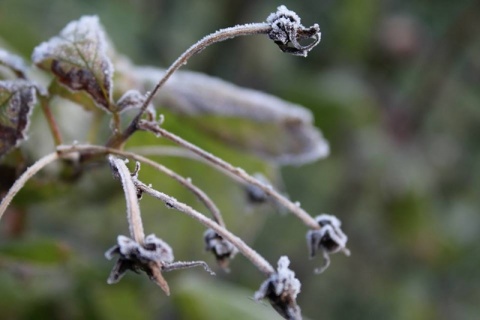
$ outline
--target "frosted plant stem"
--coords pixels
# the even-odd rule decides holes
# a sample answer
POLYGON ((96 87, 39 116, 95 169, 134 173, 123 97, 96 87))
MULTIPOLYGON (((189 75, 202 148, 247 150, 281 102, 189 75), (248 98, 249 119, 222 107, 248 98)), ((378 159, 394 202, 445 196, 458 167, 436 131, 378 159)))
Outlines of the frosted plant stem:
POLYGON ((312 217, 298 205, 293 203, 285 197, 273 189, 272 186, 265 184, 248 174, 242 169, 233 166, 227 162, 196 146, 176 135, 158 126, 156 123, 144 121, 140 121, 139 128, 143 130, 149 131, 157 135, 165 138, 191 151, 219 167, 230 172, 244 181, 259 188, 276 200, 304 222, 305 225, 312 229, 319 229, 320 227, 316 220, 312 217))
MULTIPOLYGON (((217 233, 229 241, 248 259, 262 272, 268 276, 275 272, 274 269, 264 258, 251 248, 242 240, 226 229, 223 224, 223 221, 219 215, 220 223, 210 219, 192 208, 167 195, 150 188, 133 177, 134 182, 142 191, 163 201, 172 207, 194 218, 204 225, 212 229, 217 233)), ((108 148, 102 146, 80 145, 73 145, 71 146, 58 146, 57 151, 61 154, 65 153, 80 152, 109 153, 118 155, 133 159, 156 167, 160 165, 149 159, 129 152, 108 148)))
POLYGON ((268 276, 272 275, 275 271, 273 267, 259 254, 254 250, 248 246, 245 242, 222 226, 202 214, 189 206, 180 202, 174 198, 147 186, 136 178, 133 178, 136 187, 143 191, 143 192, 164 202, 169 207, 184 213, 193 218, 205 226, 214 230, 218 234, 231 243, 249 260, 256 266, 258 267, 261 272, 268 276))
POLYGON ((59 157, 58 154, 55 152, 47 155, 41 158, 37 161, 31 166, 17 179, 3 199, 0 205, 0 219, 1 219, 8 206, 14 197, 23 187, 28 180, 39 171, 49 164, 60 158, 59 157))
POLYGON ((245 183, 243 180, 232 174, 228 171, 213 164, 209 161, 201 157, 187 149, 179 147, 167 146, 149 146, 129 148, 127 151, 146 156, 164 156, 177 157, 189 159, 201 162, 209 166, 214 169, 223 173, 239 183, 245 183))
POLYGON ((252 23, 250 24, 240 25, 233 27, 221 29, 211 34, 206 36, 194 44, 181 55, 165 72, 163 76, 146 98, 140 110, 136 116, 125 130, 119 139, 111 139, 107 144, 108 147, 115 147, 122 144, 124 142, 137 130, 138 123, 157 92, 176 70, 187 63, 190 58, 212 44, 240 36, 254 35, 259 34, 266 34, 272 30, 271 24, 263 23, 252 23))
POLYGON ((205 206, 211 213, 215 221, 224 227, 225 224, 220 211, 213 201, 209 197, 209 196, 198 187, 192 183, 192 181, 183 177, 166 167, 150 159, 134 153, 100 146, 88 145, 74 145, 72 146, 60 146, 56 149, 60 152, 90 152, 101 153, 101 152, 118 155, 144 163, 165 174, 178 182, 192 192, 205 206))
POLYGON ((127 208, 127 216, 129 227, 130 234, 133 240, 142 245, 143 245, 145 236, 144 232, 143 225, 141 218, 140 208, 138 202, 137 191, 132 179, 130 172, 124 161, 116 157, 110 156, 109 159, 111 163, 118 171, 122 185, 124 190, 127 208))

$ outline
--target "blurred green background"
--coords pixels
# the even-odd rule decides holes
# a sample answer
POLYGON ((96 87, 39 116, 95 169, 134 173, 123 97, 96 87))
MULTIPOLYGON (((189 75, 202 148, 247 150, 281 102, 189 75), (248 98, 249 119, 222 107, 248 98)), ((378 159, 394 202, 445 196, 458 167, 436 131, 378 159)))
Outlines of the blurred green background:
MULTIPOLYGON (((312 319, 474 319, 480 316, 480 73, 480 1, 349 0, 299 1, 186 1, 0 0, 0 46, 28 58, 36 45, 58 33, 68 22, 86 14, 97 14, 119 52, 126 54, 137 64, 166 67, 191 44, 212 31, 236 24, 261 21, 281 3, 298 13, 307 27, 317 21, 322 29, 322 43, 305 59, 283 54, 263 36, 236 39, 212 46, 191 60, 186 68, 211 74, 245 87, 261 90, 310 108, 332 149, 329 158, 305 166, 281 168, 285 191, 313 216, 325 212, 338 215, 349 238, 350 258, 335 254, 330 268, 318 277, 312 271, 322 260, 308 260, 304 226, 290 215, 284 214, 273 204, 254 206, 246 202, 242 188, 204 165, 187 160, 164 158, 158 160, 197 183, 218 203, 230 228, 274 264, 281 255, 288 255, 303 288, 298 300, 305 317, 312 319)), ((121 188, 105 166, 83 174, 75 183, 59 182, 54 168, 43 173, 20 193, 0 226, 0 319, 278 319, 269 306, 250 301, 263 279, 261 274, 240 255, 233 262, 229 275, 219 271, 215 279, 198 269, 165 274, 173 294, 169 297, 145 278, 129 273, 118 285, 110 286, 105 283, 113 263, 102 255, 114 243, 117 234, 128 234, 121 188)), ((146 228, 172 245, 177 260, 205 260, 214 267, 213 257, 203 251, 202 226, 146 197, 141 202, 146 228)), ((53 145, 38 108, 30 132, 31 139, 22 147, 29 162, 51 151, 53 145)), ((144 168, 142 172, 158 188, 202 210, 192 195, 159 174, 144 168)), ((262 166, 220 145, 210 149, 252 173, 262 166)), ((66 136, 82 141, 82 127, 68 131, 68 120, 85 111, 70 106, 65 117, 66 136)), ((190 139, 195 133, 175 122, 170 129, 190 139)), ((146 135, 136 135, 131 145, 155 142, 146 135)), ((2 184, 7 184, 7 176, 1 176, 2 184)))

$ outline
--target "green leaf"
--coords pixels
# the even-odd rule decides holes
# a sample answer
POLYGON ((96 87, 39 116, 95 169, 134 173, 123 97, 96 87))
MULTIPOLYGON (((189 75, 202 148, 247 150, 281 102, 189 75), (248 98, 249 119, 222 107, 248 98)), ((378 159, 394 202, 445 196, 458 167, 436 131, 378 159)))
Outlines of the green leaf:
POLYGON ((26 240, 14 240, 0 245, 0 259, 5 259, 38 264, 57 264, 65 261, 69 255, 69 248, 63 243, 49 239, 30 239, 26 240))
POLYGON ((58 81, 70 89, 76 91, 84 91, 93 99, 97 106, 108 111, 112 111, 112 86, 113 66, 107 54, 109 47, 109 42, 97 16, 84 16, 78 20, 70 22, 60 33, 60 35, 52 38, 36 47, 32 55, 32 60, 38 67, 51 72, 57 77, 58 81))
POLYGON ((31 112, 36 102, 36 89, 33 83, 23 80, 13 80, 9 81, 0 81, 0 158, 26 138, 26 131, 28 127, 31 112))

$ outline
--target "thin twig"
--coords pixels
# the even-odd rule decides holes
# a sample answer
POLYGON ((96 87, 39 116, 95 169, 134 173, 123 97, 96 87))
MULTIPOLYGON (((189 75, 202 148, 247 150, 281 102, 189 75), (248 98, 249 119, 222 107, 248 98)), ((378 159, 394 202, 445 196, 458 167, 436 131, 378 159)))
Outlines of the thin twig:
POLYGON ((320 227, 313 217, 312 217, 300 207, 298 203, 293 203, 275 190, 271 185, 266 185, 257 179, 246 173, 243 169, 236 167, 187 141, 163 128, 159 127, 156 123, 145 121, 140 121, 139 128, 143 130, 149 131, 155 134, 163 137, 195 153, 215 165, 223 169, 228 171, 246 182, 250 184, 258 187, 285 207, 300 219, 311 229, 319 229, 320 227))
POLYGON ((15 195, 20 191, 28 180, 39 171, 49 164, 60 158, 56 152, 55 152, 47 155, 41 158, 37 161, 31 166, 17 179, 3 199, 0 205, 0 219, 1 219, 8 206, 12 200, 15 195))
POLYGON ((148 95, 138 113, 119 138, 114 137, 107 142, 107 147, 115 147, 124 143, 138 128, 138 124, 142 116, 148 107, 157 92, 176 70, 187 63, 188 60, 194 55, 200 52, 210 45, 233 38, 240 36, 254 35, 259 34, 267 34, 273 29, 268 23, 253 23, 222 29, 221 29, 203 38, 189 48, 168 68, 163 76, 153 89, 148 95))
MULTIPOLYGON (((267 275, 271 275, 274 271, 274 269, 264 258, 251 248, 242 240, 226 229, 223 225, 212 220, 206 217, 202 214, 189 206, 169 196, 151 188, 142 183, 134 176, 132 179, 138 189, 163 201, 169 206, 185 213, 194 218, 207 227, 211 228, 220 235, 232 243, 240 252, 263 272, 267 275)), ((81 145, 74 145, 70 146, 60 146, 56 148, 60 154, 84 151, 85 152, 102 152, 115 154, 130 158, 154 166, 158 166, 158 164, 146 158, 132 153, 99 146, 81 145)))
POLYGON ((138 202, 137 191, 135 186, 132 180, 133 179, 124 161, 116 157, 110 156, 109 159, 110 162, 118 171, 122 184, 124 190, 127 208, 127 216, 129 227, 130 234, 133 240, 142 245, 143 245, 145 236, 143 228, 143 224, 141 218, 140 208, 138 202))
POLYGON ((62 144, 62 137, 59 128, 53 115, 48 102, 46 98, 41 96, 40 99, 40 105, 46 119, 53 138, 55 145, 59 145, 62 144))
POLYGON ((244 184, 245 182, 237 177, 237 176, 232 174, 228 171, 220 167, 201 157, 189 150, 183 148, 171 146, 161 146, 151 145, 153 146, 148 146, 129 148, 127 151, 146 156, 164 156, 177 157, 189 159, 198 161, 203 163, 207 165, 216 170, 221 172, 237 182, 244 184))
POLYGON ((211 213, 215 221, 224 227, 225 224, 220 211, 213 201, 200 188, 193 184, 191 180, 183 177, 166 167, 150 159, 134 153, 100 146, 88 145, 73 145, 71 146, 60 146, 56 149, 60 152, 73 152, 77 151, 88 152, 94 152, 99 153, 101 152, 118 155, 144 163, 151 166, 157 170, 165 174, 178 182, 192 192, 206 207, 211 213))
POLYGON ((133 180, 137 188, 138 188, 145 193, 158 199, 164 202, 168 207, 173 208, 184 213, 193 218, 205 226, 214 230, 218 234, 230 242, 249 260, 256 266, 258 267, 260 271, 269 276, 275 272, 274 268, 259 254, 251 248, 242 240, 226 229, 222 226, 215 222, 189 206, 180 202, 174 198, 149 187, 134 177, 133 180))

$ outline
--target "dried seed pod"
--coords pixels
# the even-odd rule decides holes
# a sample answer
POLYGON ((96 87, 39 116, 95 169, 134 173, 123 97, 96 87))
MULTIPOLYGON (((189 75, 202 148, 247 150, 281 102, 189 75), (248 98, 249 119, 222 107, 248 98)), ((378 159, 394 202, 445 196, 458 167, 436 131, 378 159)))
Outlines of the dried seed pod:
POLYGON ((272 29, 268 35, 279 47, 284 52, 289 53, 294 55, 306 57, 309 51, 319 43, 321 39, 320 27, 317 23, 306 29, 301 23, 300 17, 294 12, 288 9, 283 5, 278 7, 277 11, 268 16, 267 21, 272 27, 272 29), (313 39, 313 42, 305 46, 303 46, 298 42, 305 39, 313 39))
POLYGON ((346 247, 346 245, 348 238, 341 229, 341 221, 333 215, 323 214, 315 218, 319 225, 320 229, 308 231, 306 238, 310 254, 310 258, 313 258, 316 254, 318 250, 321 250, 325 261, 323 265, 315 270, 315 273, 321 273, 328 268, 330 261, 329 254, 335 253, 340 251, 344 252, 347 256, 350 255, 350 251, 346 247))
POLYGON ((168 284, 162 275, 162 271, 166 272, 175 270, 201 266, 210 274, 214 274, 204 261, 173 262, 174 258, 172 249, 167 243, 152 234, 144 238, 143 244, 140 244, 125 236, 119 235, 117 238, 117 244, 111 248, 105 253, 105 257, 110 260, 118 254, 119 257, 106 283, 112 284, 117 283, 125 274, 128 269, 137 273, 141 271, 145 272, 151 280, 158 284, 167 295, 169 295, 169 289, 168 284))
POLYGON ((229 270, 228 268, 230 260, 234 258, 234 257, 238 252, 237 248, 228 241, 218 234, 212 229, 207 229, 205 233, 204 232, 205 249, 212 252, 215 255, 217 262, 221 268, 228 272, 229 270))
POLYGON ((282 256, 278 262, 277 272, 272 274, 265 282, 263 282, 259 290, 254 294, 254 299, 258 301, 264 298, 268 299, 274 309, 285 319, 294 320, 302 319, 300 307, 296 304, 296 297, 300 291, 301 285, 300 281, 295 277, 295 273, 287 267, 291 264, 287 256, 282 256))

